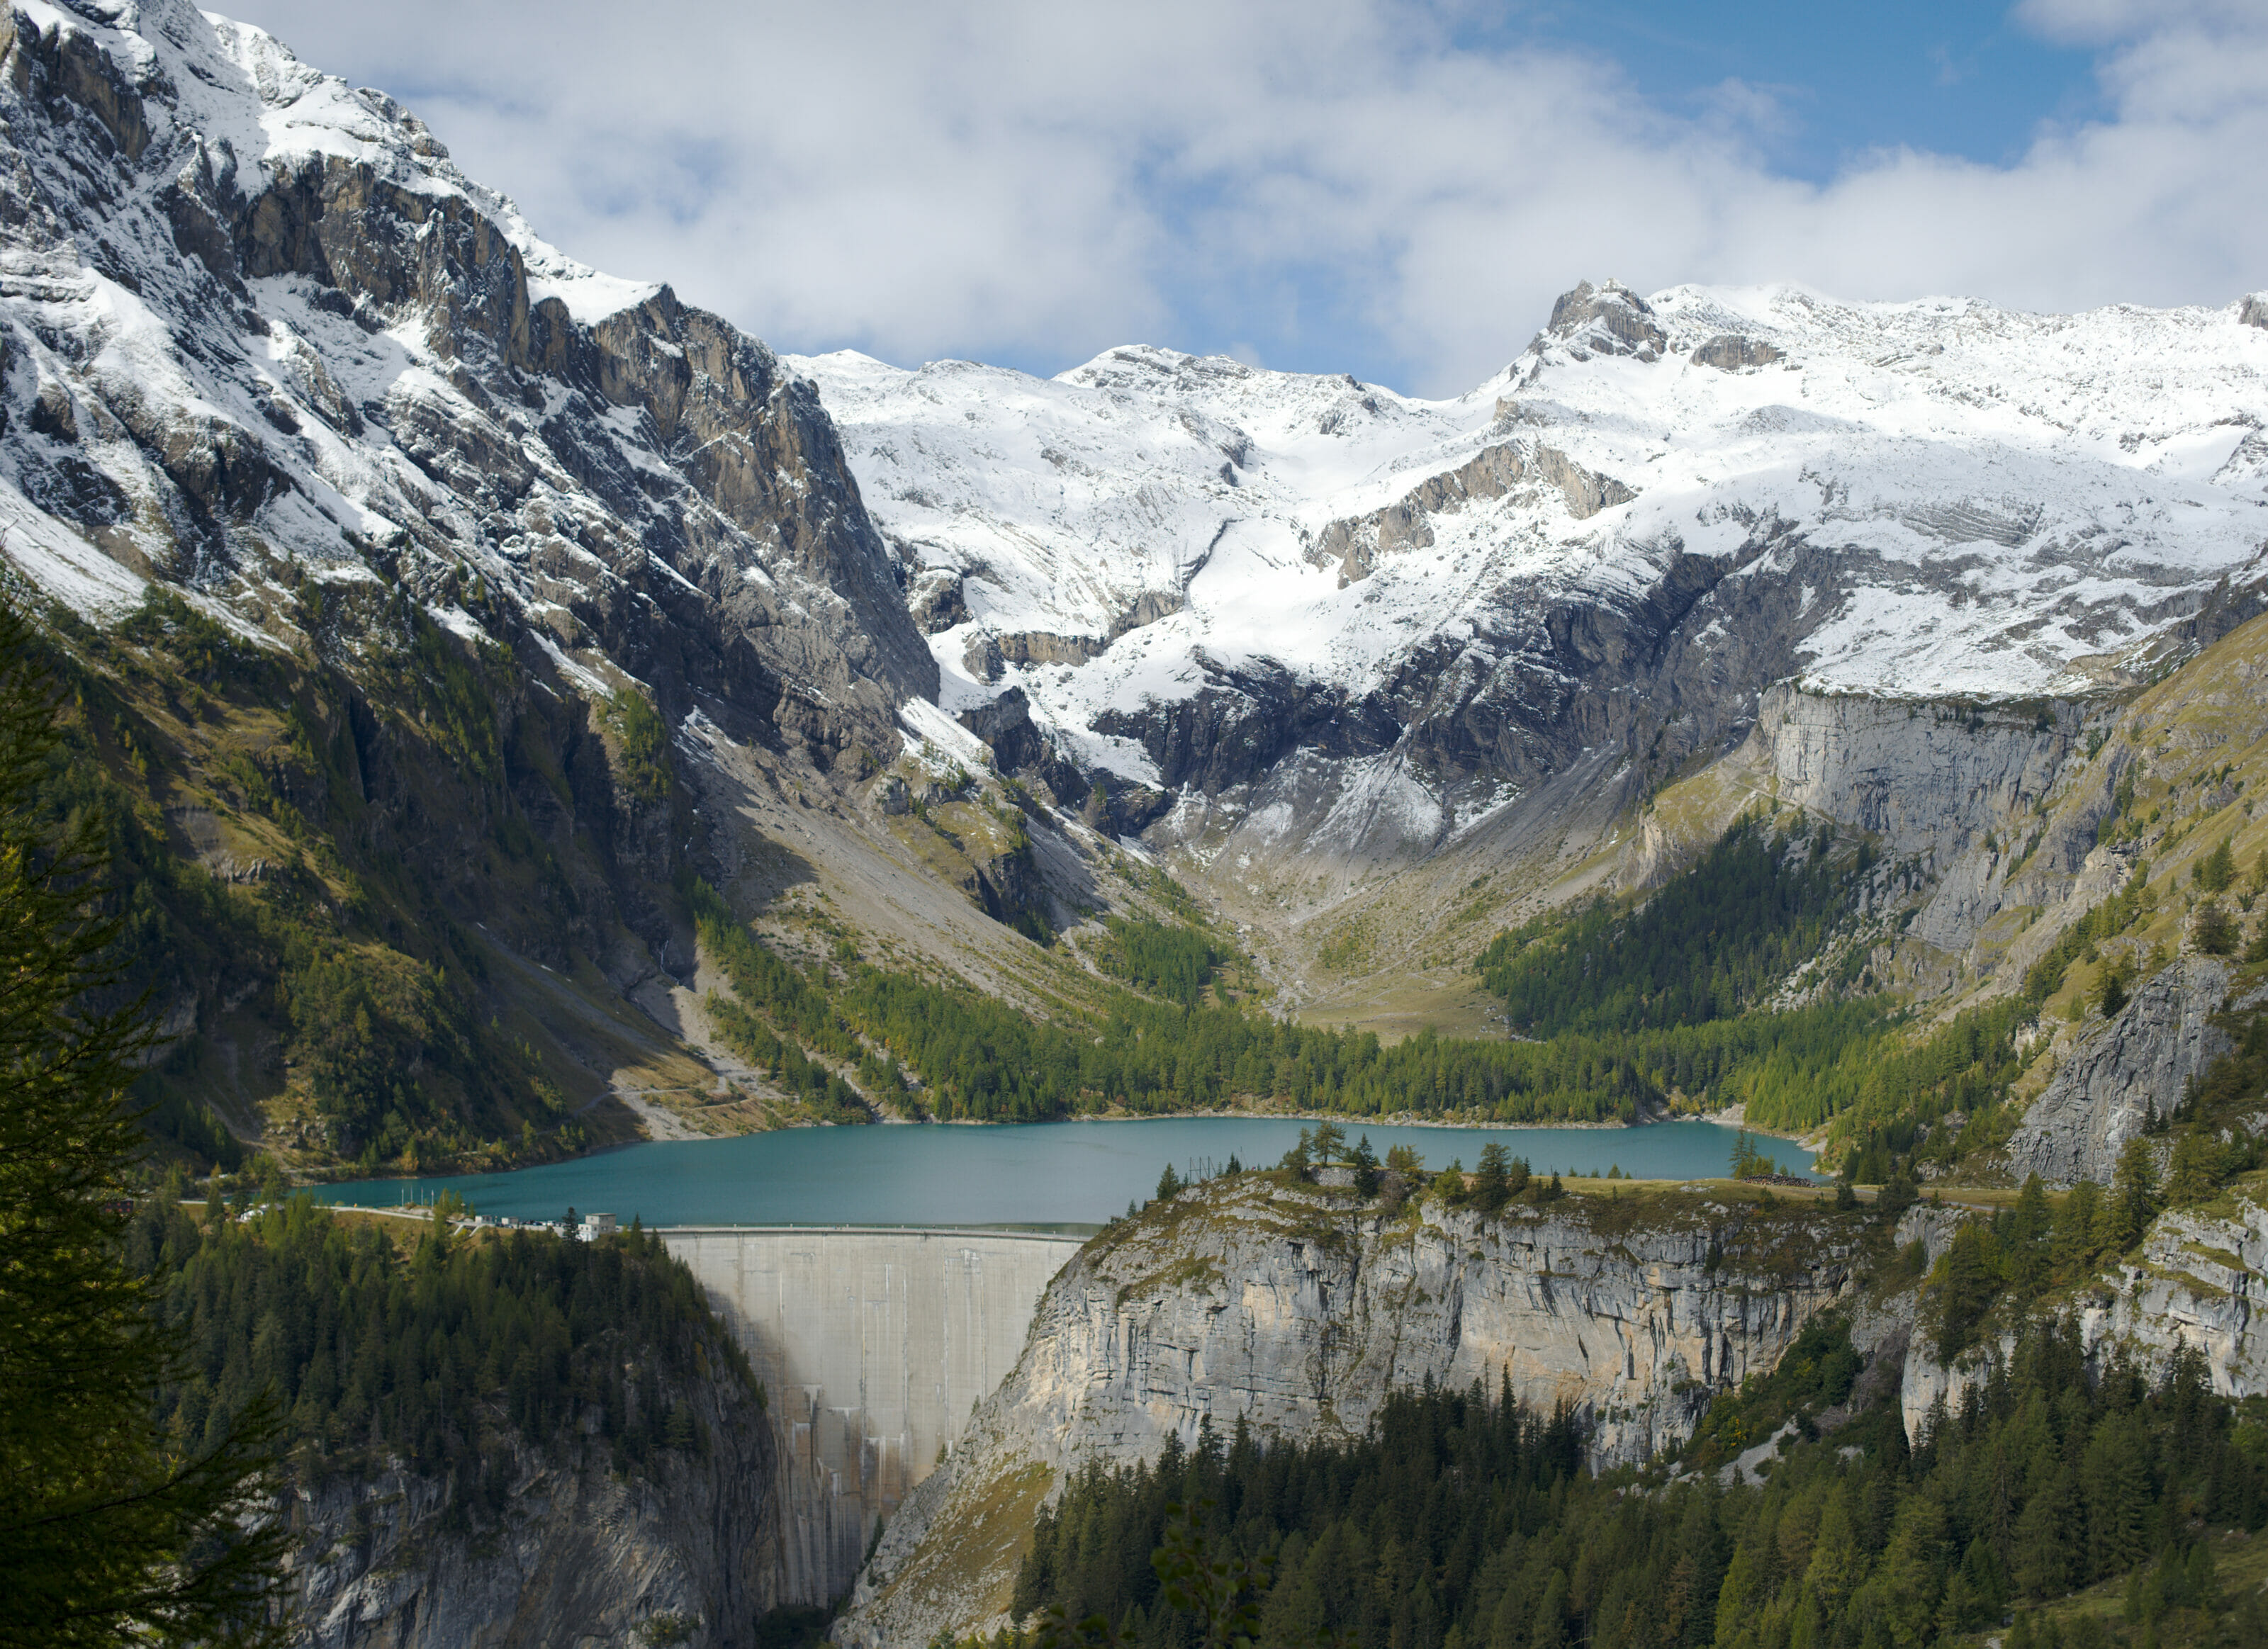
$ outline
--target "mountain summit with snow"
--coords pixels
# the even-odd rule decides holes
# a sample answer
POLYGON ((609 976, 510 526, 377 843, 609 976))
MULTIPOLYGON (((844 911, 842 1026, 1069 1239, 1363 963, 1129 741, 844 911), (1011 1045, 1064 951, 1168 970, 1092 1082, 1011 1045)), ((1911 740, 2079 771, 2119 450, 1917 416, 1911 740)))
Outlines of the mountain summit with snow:
POLYGON ((1766 684, 1786 677, 1830 693, 2002 698, 2084 692, 2145 674, 2220 587, 2268 569, 2268 336, 2260 306, 2036 316, 1961 300, 1853 305, 1800 290, 1675 288, 1647 298, 1612 283, 1566 293, 1547 328, 1505 372, 1454 401, 1417 401, 1374 386, 1141 348, 1116 349, 1051 380, 953 361, 903 372, 851 353, 790 360, 820 383, 872 513, 912 569, 911 595, 954 710, 1015 688, 1067 754, 1175 799, 1193 831, 1270 809, 1271 774, 1307 772, 1292 816, 1363 843, 1423 851, 1482 808, 1608 745, 1660 774, 1738 733, 1766 684))
POLYGON ((659 286, 601 276, 537 239, 511 202, 463 175, 424 125, 390 98, 310 70, 269 35, 170 0, 22 0, 4 16, 12 164, 0 185, 0 326, 4 326, 9 423, 0 447, 0 522, 8 556, 34 584, 94 618, 130 607, 151 579, 178 586, 215 618, 265 644, 300 638, 307 581, 346 603, 401 595, 468 640, 525 643, 576 693, 604 696, 634 681, 795 705, 786 722, 857 724, 887 740, 895 703, 934 692, 934 675, 814 394, 761 345, 659 286))
MULTIPOLYGON (((366 685, 435 629, 512 677, 512 703, 557 706, 556 762, 515 771, 563 846, 636 837, 643 880, 621 917, 660 955, 688 818, 600 821, 567 774, 586 734, 621 760, 629 699, 649 701, 675 737, 772 753, 771 792, 805 799, 805 780, 883 820, 919 785, 992 767, 1048 804, 1069 865, 1108 861, 1116 842, 1186 855, 1295 924, 1373 880, 1461 844, 1580 861, 1643 800, 1738 747, 1780 695, 1973 703, 2071 698, 2131 684, 2255 609, 2268 562, 2268 305, 2037 317, 1961 300, 1841 304, 1798 289, 1575 287, 1506 371, 1454 400, 1130 346, 1049 379, 955 361, 903 371, 855 354, 784 358, 658 284, 602 276, 548 245, 392 98, 320 74, 267 34, 168 0, 13 0, 0 43, 11 166, 0 180, 0 547, 28 583, 101 625, 164 589, 251 645, 307 658, 366 685)), ((1036 871, 954 871, 991 914, 1038 908, 1036 871)), ((1097 904, 1067 867, 1046 896, 1072 913, 1097 904)))

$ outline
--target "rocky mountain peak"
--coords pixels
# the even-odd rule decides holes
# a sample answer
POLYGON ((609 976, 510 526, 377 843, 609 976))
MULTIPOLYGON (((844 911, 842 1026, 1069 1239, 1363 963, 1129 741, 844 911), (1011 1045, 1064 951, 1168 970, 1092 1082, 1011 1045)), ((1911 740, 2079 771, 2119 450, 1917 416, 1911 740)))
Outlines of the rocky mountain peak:
POLYGON ((1743 739, 1773 683, 1887 698, 2075 695, 2138 680, 2184 645, 2225 578, 2247 588, 2262 575, 2259 335, 2226 309, 2029 316, 1965 299, 1851 305, 1795 287, 1631 289, 1584 282, 1555 305, 1551 325, 1508 372, 1448 401, 1408 398, 1373 385, 1123 347, 1049 381, 963 364, 905 372, 859 357, 795 362, 821 383, 872 508, 917 574, 945 705, 958 715, 1014 688, 1056 757, 1139 805, 1116 815, 1192 850, 1274 904, 1297 881, 1292 914, 1329 907, 1352 883, 1561 806, 1572 784, 1610 816, 1620 804, 1594 784, 1644 786, 1743 739))
POLYGON ((1668 342, 1646 299, 1611 278, 1598 288, 1585 281, 1556 300, 1546 334, 1576 347, 1587 346, 1609 354, 1630 353, 1647 360, 1658 359, 1668 342))
POLYGON ((285 636, 277 569, 305 563, 329 580, 400 582, 452 629, 530 641, 573 690, 602 694, 634 680, 680 711, 698 696, 798 732, 814 751, 893 741, 895 705, 936 691, 936 675, 818 395, 759 342, 658 284, 614 280, 541 242, 509 202, 464 176, 425 126, 391 98, 318 73, 265 33, 168 1, 61 9, 26 1, 0 23, 0 60, 16 163, 0 181, 9 403, 18 410, 0 459, 11 554, 34 581, 82 606, 116 607, 150 578, 177 583, 242 628, 285 636), (476 617, 450 593, 475 578, 502 603, 476 617))

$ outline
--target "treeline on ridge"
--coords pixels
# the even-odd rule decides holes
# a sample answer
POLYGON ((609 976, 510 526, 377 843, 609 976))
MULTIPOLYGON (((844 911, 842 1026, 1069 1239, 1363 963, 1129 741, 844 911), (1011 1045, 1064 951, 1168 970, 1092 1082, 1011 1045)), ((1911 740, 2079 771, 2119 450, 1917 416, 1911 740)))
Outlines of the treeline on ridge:
POLYGON ((1113 917, 1106 923, 1108 939, 1101 952, 1103 965, 1139 989, 1188 1008, 1196 1006, 1216 967, 1227 957, 1202 933, 1186 926, 1145 918, 1113 917))
MULTIPOLYGON (((2063 986, 2069 967, 2149 918, 2160 899, 2139 860, 2124 889, 2086 914, 2028 972, 2019 993, 1964 1012, 1918 1038, 1881 997, 1843 994, 1868 983, 1857 945, 1825 976, 1829 990, 1802 1007, 1778 1012, 1758 1006, 1796 969, 1831 944, 1872 862, 1867 848, 1838 859, 1825 826, 1808 837, 1752 815, 1739 822, 1697 863, 1634 909, 1601 900, 1572 915, 1554 912, 1498 937, 1480 959, 1484 984, 1506 998, 1509 1017, 1542 1034, 1587 1034, 1629 1057, 1652 1084, 1710 1109, 1738 1102, 1753 1125, 1800 1132, 1835 1123, 1844 1141, 1845 1176, 1874 1184, 2000 1145, 2019 1120, 2007 1095, 2044 1041, 2018 1048, 2016 1035, 2063 986), (1957 1113, 1960 1129, 1933 1126, 1957 1113)), ((2123 975, 2106 968, 2104 1009, 2123 1004, 2123 975)))
MULTIPOLYGON (((767 1041, 758 1014, 779 1037, 857 1071, 868 1093, 902 1101, 905 1071, 919 1080, 918 1102, 940 1118, 1026 1123, 1108 1108, 1156 1114, 1253 1101, 1359 1116, 1454 1114, 1499 1123, 1632 1121, 1678 1092, 1711 1104, 1746 1102, 1751 1119, 1766 1127, 1808 1127, 1826 1120, 1906 1070, 1892 1055, 1891 1017, 1874 1001, 1828 1000, 1790 1013, 1748 1012, 1701 1024, 1564 1032, 1544 1040, 1453 1038, 1425 1031, 1388 1046, 1370 1032, 1305 1027, 1198 994, 1198 957, 1219 960, 1206 939, 1145 940, 1157 973, 1189 998, 1183 1003, 1114 990, 1093 1022, 1055 1024, 964 986, 944 986, 854 961, 799 968, 772 952, 703 884, 688 880, 685 894, 745 1012, 722 1001, 718 1019, 740 1051, 816 1096, 827 1076, 803 1073, 793 1055, 767 1041)), ((1913 1056, 1934 1070, 1943 1049, 1913 1056)), ((1736 854, 1745 876, 1752 853, 1736 854)))
POLYGON ((492 1517, 503 1511, 514 1471, 512 1444, 555 1452, 580 1446, 585 1417, 596 1420, 593 1445, 619 1469, 666 1448, 704 1453, 712 1439, 684 1395, 713 1380, 727 1402, 747 1406, 734 1424, 750 1424, 763 1398, 736 1342, 717 1321, 692 1275, 652 1235, 636 1229, 587 1244, 523 1231, 453 1235, 445 1220, 423 1229, 404 1255, 387 1233, 342 1220, 300 1196, 240 1219, 215 1196, 197 1219, 181 1206, 178 1173, 163 1194, 142 1200, 126 1233, 129 1263, 163 1278, 166 1317, 186 1337, 186 1377, 156 1395, 162 1421, 184 1450, 208 1447, 250 1403, 271 1402, 282 1423, 281 1447, 304 1483, 362 1472, 390 1457, 453 1484, 451 1519, 492 1517))

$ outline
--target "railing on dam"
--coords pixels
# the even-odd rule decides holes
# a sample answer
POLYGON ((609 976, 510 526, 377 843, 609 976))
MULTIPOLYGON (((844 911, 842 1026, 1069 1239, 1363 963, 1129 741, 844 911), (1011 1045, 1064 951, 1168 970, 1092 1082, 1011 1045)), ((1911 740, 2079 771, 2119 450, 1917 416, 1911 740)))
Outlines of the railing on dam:
POLYGON ((935 1465, 980 1402, 1015 1366, 1040 1297, 1084 1239, 1071 1234, 913 1227, 717 1226, 666 1228, 658 1234, 694 1274, 733 1326, 765 1389, 787 1476, 789 1568, 797 1589, 819 1603, 840 1594, 855 1575, 874 1528, 935 1465))

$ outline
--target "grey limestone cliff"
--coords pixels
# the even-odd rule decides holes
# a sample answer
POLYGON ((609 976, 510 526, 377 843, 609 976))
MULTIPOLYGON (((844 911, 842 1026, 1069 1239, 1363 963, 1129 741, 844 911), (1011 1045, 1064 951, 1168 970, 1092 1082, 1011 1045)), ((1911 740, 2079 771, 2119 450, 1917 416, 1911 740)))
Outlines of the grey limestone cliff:
POLYGON ((2080 720, 2074 708, 2060 705, 1974 707, 1811 692, 1782 683, 1764 693, 1755 736, 1779 797, 1876 836, 1888 854, 1925 856, 1936 868, 2050 791, 2075 740, 2080 720))
POLYGON ((2126 1346, 2159 1364, 2183 1343, 2204 1354, 2215 1391, 2238 1399, 2268 1395, 2268 1314, 2257 1308, 2268 1304, 2268 1210, 2261 1201, 2268 1188, 2257 1174, 2239 1182, 2205 1208, 2169 1211, 2154 1223, 2134 1259, 2117 1267, 2114 1285, 2086 1308, 2080 1322, 2090 1343, 2126 1346))
POLYGON ((1506 1381, 1524 1402, 1575 1408, 1599 1461, 1636 1460, 1687 1435, 1712 1395, 1772 1364, 1811 1315, 1848 1285, 1858 1222, 1809 1204, 1730 1206, 1697 1193, 1611 1198, 1590 1194, 1493 1218, 1432 1204, 1365 1210, 1334 1194, 1254 1175, 1195 1189, 1098 1237, 1058 1276, 1043 1298, 1017 1369, 976 1415, 950 1461, 910 1497, 867 1568, 836 1641, 870 1649, 991 1622, 1002 1609, 1033 1512, 1065 1473, 1086 1463, 1152 1458, 1170 1435, 1189 1442, 1203 1424, 1290 1438, 1360 1432, 1389 1390, 1424 1382, 1506 1381))
POLYGON ((782 1602, 825 1601, 798 1594, 783 1542, 779 1466, 771 1433, 748 1393, 711 1381, 679 1395, 700 1418, 698 1449, 664 1449, 625 1472, 595 1434, 544 1450, 513 1442, 492 1451, 485 1469, 505 1487, 500 1516, 468 1512, 459 1483, 393 1463, 374 1475, 340 1474, 291 1494, 283 1509, 291 1534, 292 1642, 316 1649, 540 1649, 571 1644, 587 1649, 628 1649, 661 1641, 711 1649, 752 1644, 756 1616, 782 1602))
POLYGON ((2168 967, 2144 984, 2118 1014, 2095 1029, 2066 1056, 2040 1098, 2029 1109, 2007 1146, 2011 1169, 2018 1179, 2035 1172, 2051 1185, 2068 1185, 2084 1178, 2108 1184, 2126 1142, 2142 1133, 2151 1115, 2169 1115, 2180 1105, 2193 1081, 2233 1045, 2213 1020, 2227 998, 2231 971, 2225 962, 2191 956, 2168 967))

